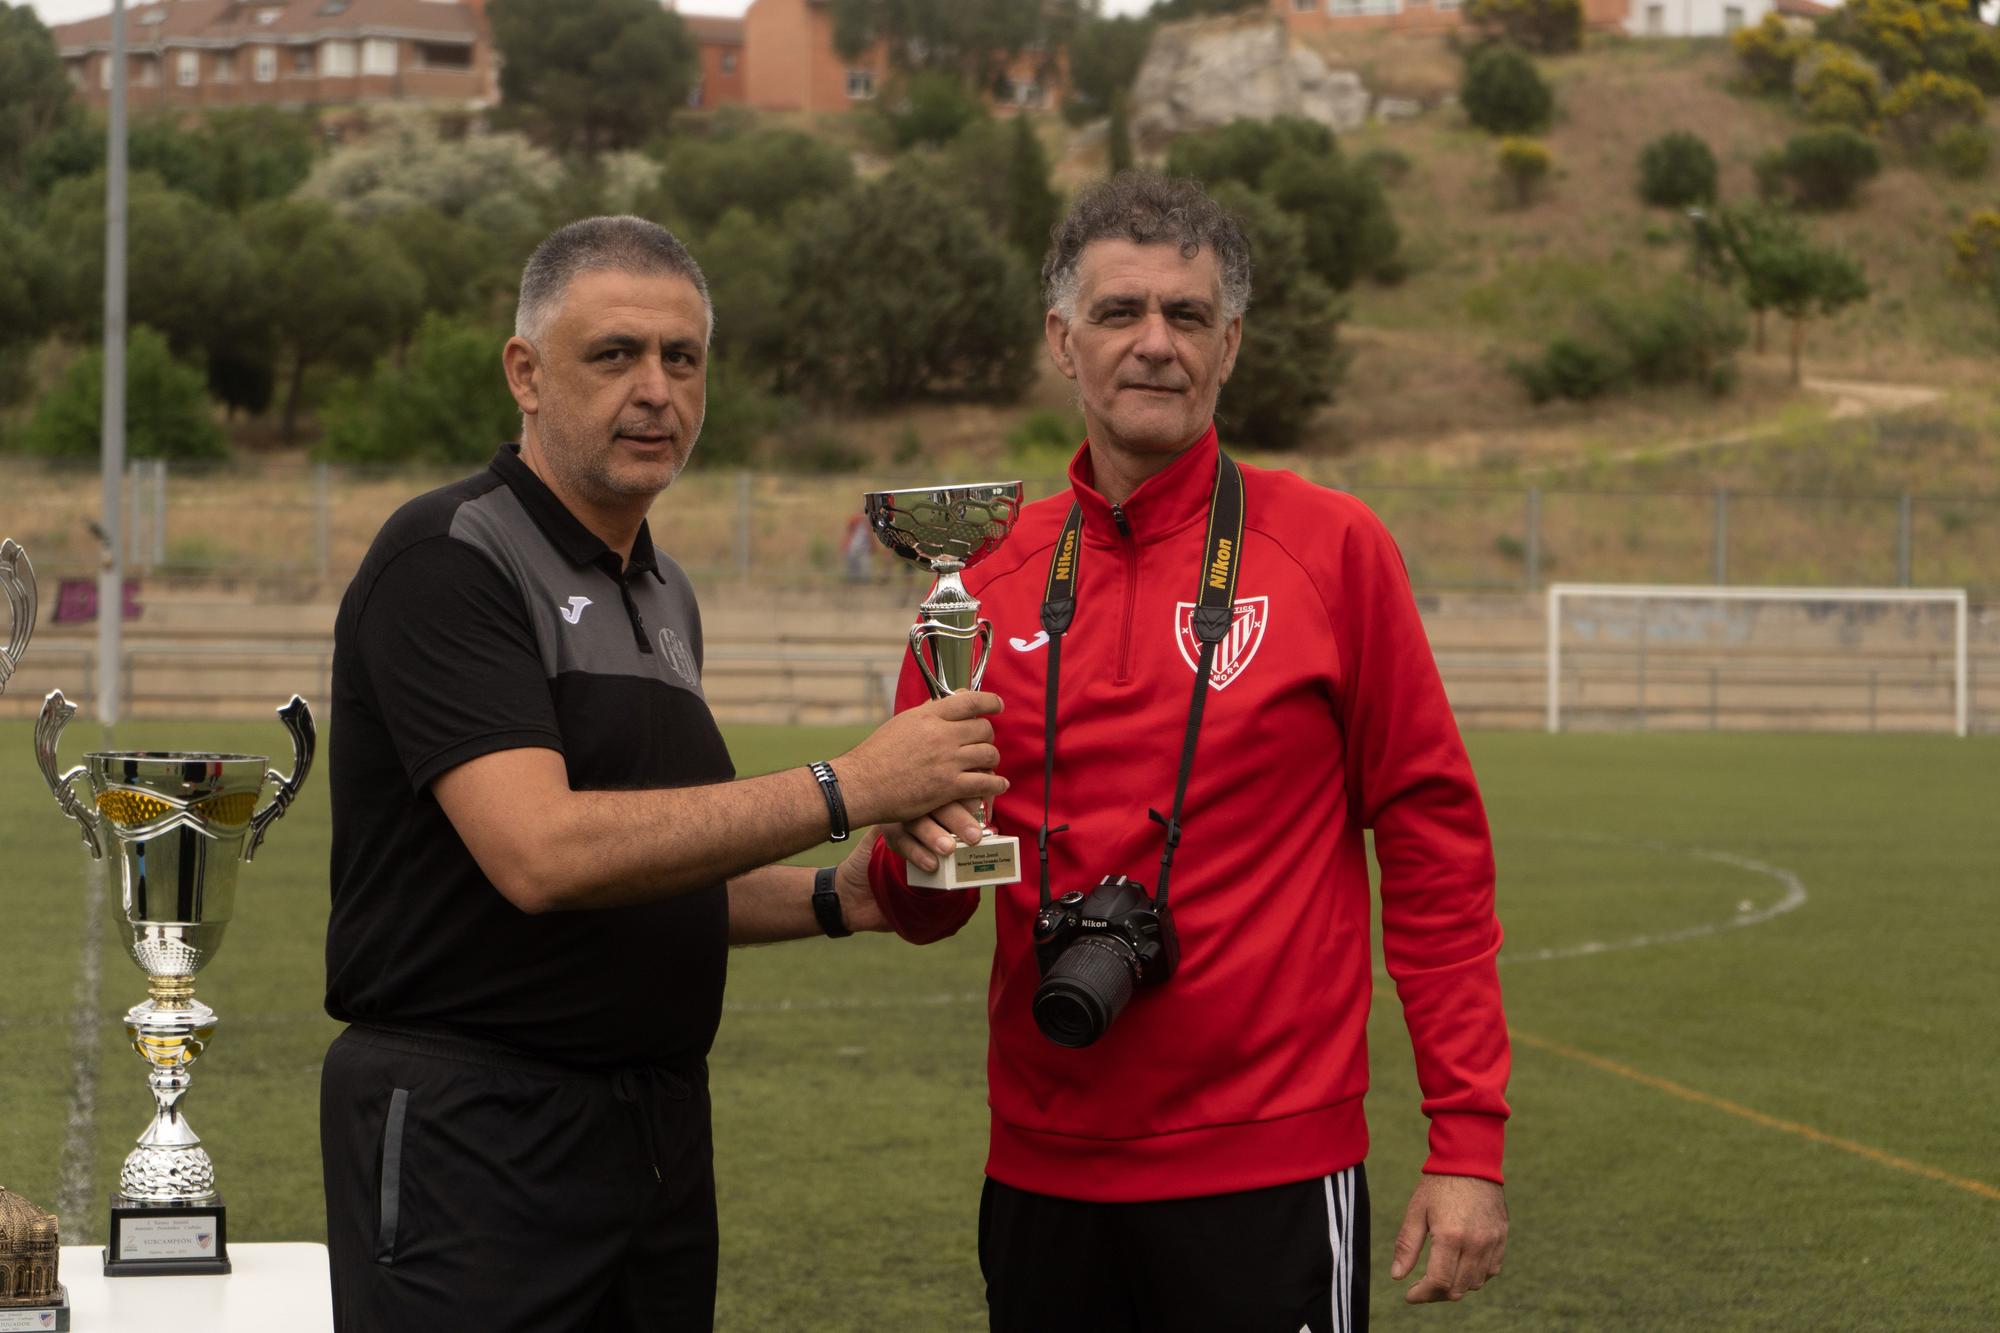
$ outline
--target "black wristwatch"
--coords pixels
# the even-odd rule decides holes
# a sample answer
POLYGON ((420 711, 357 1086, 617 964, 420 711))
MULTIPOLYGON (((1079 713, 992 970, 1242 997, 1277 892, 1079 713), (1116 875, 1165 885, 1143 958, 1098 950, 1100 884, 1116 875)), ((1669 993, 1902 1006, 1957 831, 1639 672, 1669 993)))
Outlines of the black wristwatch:
POLYGON ((812 897, 812 905, 816 919, 826 935, 832 938, 847 937, 853 933, 847 925, 835 885, 837 866, 820 867, 815 873, 812 897))

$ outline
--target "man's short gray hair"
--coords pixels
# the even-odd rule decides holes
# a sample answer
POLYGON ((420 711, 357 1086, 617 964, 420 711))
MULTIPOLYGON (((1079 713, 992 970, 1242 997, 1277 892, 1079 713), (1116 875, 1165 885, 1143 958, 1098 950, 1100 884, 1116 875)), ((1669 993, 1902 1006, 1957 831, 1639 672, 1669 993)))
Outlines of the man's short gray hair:
POLYGON ((1224 322, 1244 314, 1250 301, 1252 261, 1250 244, 1234 217, 1208 196, 1198 181, 1130 170, 1083 190, 1053 234, 1053 243, 1041 269, 1046 301, 1066 321, 1074 320, 1080 287, 1079 264, 1087 245, 1101 239, 1122 239, 1138 244, 1173 244, 1190 260, 1206 246, 1214 252, 1219 268, 1224 322))
POLYGON ((679 276, 690 282, 700 295, 707 315, 708 336, 713 332, 713 307, 704 274, 682 243, 665 228, 642 218, 627 215, 590 217, 563 226, 539 243, 526 265, 520 283, 514 332, 529 343, 538 343, 559 310, 570 283, 583 272, 609 269, 641 276, 679 276))

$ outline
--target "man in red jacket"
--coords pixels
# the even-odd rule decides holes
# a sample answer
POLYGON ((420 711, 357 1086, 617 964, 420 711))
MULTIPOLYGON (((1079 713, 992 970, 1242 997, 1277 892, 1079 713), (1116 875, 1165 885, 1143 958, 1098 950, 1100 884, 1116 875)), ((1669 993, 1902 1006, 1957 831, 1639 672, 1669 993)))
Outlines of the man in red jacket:
MULTIPOLYGON (((1391 1278, 1413 1273, 1428 1237, 1430 1258, 1408 1301, 1457 1300, 1499 1272, 1507 1228, 1501 1170, 1509 1048, 1494 962, 1501 940, 1484 810, 1394 543, 1374 515, 1351 497, 1228 459, 1219 449, 1213 407, 1235 364, 1250 287, 1250 248, 1234 221, 1191 182, 1127 173, 1080 196, 1044 264, 1050 355, 1077 387, 1089 436, 1071 464, 1071 491, 1026 508, 1008 543, 966 577, 996 630, 983 688, 1008 700, 995 732, 1010 790, 988 818, 1041 852, 1039 872, 994 894, 997 945, 989 992, 991 1141, 980 1219, 980 1254, 995 1331, 1361 1331, 1367 1323, 1366 1029, 1373 982, 1364 828, 1375 830, 1385 956, 1412 1036, 1431 1150, 1395 1243, 1391 1278)), ((953 836, 978 837, 971 813, 951 805, 893 832, 871 865, 878 902, 900 935, 924 943, 956 932, 979 896, 909 887, 905 862, 931 868, 953 836)), ((906 668, 898 704, 921 702, 924 685, 906 668)))

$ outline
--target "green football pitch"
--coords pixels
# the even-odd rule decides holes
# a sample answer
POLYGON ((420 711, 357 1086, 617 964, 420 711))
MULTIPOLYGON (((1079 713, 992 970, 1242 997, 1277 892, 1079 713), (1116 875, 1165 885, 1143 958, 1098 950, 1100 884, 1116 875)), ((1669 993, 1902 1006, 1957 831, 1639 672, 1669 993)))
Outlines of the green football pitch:
MULTIPOLYGON (((1508 1165, 1512 1236, 1504 1277, 1451 1311, 1405 1308, 1387 1278, 1388 1246, 1422 1158, 1425 1129, 1398 1007, 1383 977, 1373 1015, 1374 1318, 1386 1329, 1988 1329, 2000 1327, 2000 965, 2000 744, 1939 738, 1504 734, 1471 740, 1498 843, 1507 1014, 1516 1034, 1508 1165)), ((984 1145, 983 996, 991 927, 983 912, 960 938, 920 950, 885 937, 803 942, 735 953, 712 1067, 723 1234, 719 1319, 722 1329, 962 1330, 984 1327, 973 1235, 984 1145)), ((0 1181, 46 1206, 64 1200, 66 1241, 100 1240, 119 1161, 149 1115, 141 1062, 124 1046, 117 1016, 145 994, 108 897, 92 912, 89 862, 34 771, 28 724, 0 724, 0 940, 0 1181)), ((195 1068, 189 1118, 212 1148, 236 1240, 319 1239, 322 1229, 315 1107, 320 1055, 337 1028, 320 1011, 328 827, 322 771, 243 876, 235 924, 199 992, 221 1015, 216 1042, 195 1068)), ((127 723, 118 747, 287 751, 272 724, 127 723)), ((746 774, 839 751, 851 731, 737 728, 730 739, 746 774)), ((102 739, 79 724, 63 745, 66 763, 102 739)))

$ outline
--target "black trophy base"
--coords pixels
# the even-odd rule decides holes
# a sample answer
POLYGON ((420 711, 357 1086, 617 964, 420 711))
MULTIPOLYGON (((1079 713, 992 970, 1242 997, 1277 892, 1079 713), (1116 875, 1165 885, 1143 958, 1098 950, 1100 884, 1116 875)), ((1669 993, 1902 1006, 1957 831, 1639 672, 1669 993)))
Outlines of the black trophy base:
POLYGON ((112 1194, 109 1239, 103 1253, 103 1272, 106 1277, 228 1274, 233 1270, 226 1250, 226 1211, 220 1195, 201 1203, 147 1203, 112 1194))
POLYGON ((69 1304, 65 1287, 58 1284, 53 1302, 32 1306, 0 1306, 0 1333, 12 1333, 16 1330, 27 1330, 39 1333, 46 1329, 50 1333, 66 1333, 71 1329, 69 1304))

